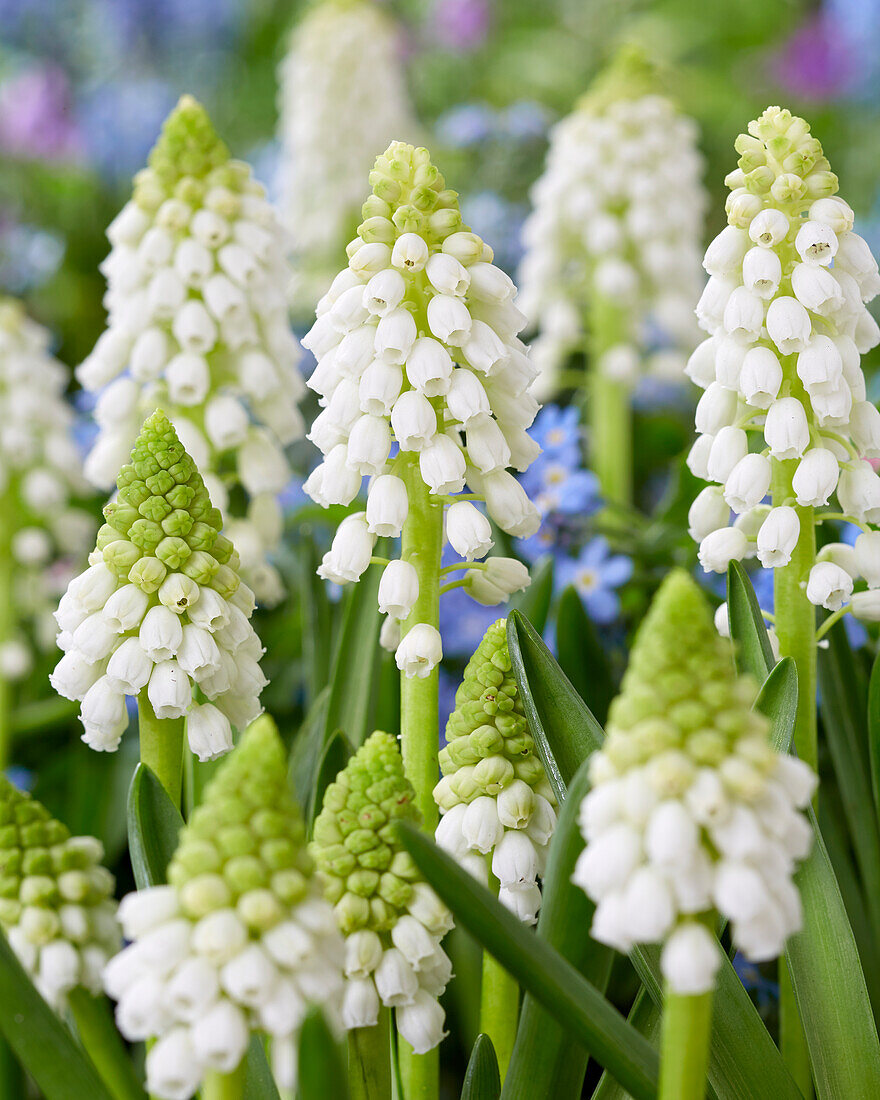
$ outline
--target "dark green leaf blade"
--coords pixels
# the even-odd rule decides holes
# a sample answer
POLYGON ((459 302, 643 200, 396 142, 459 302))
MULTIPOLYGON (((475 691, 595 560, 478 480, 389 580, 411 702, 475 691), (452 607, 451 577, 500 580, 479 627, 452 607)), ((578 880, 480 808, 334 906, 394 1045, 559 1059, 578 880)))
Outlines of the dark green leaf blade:
MULTIPOLYGON (((340 1049, 333 1037, 320 1010, 312 1007, 308 1012, 301 1029, 299 1039, 298 1078, 298 1093, 300 1100, 346 1100, 349 1094, 346 1072, 340 1049)), ((251 1094, 247 1093, 248 1100, 251 1094)))
POLYGON ((775 664, 775 660, 764 620, 759 607, 751 581, 739 562, 731 562, 728 569, 728 608, 731 636, 736 643, 735 659, 739 672, 750 672, 759 682, 763 682, 775 664))
POLYGON ((319 765, 313 792, 309 802, 309 810, 308 823, 310 830, 316 816, 320 811, 322 805, 324 793, 328 785, 334 781, 339 772, 344 769, 352 753, 351 747, 343 732, 337 730, 331 736, 325 746, 319 765))
POLYGON ((755 703, 754 707, 768 718, 771 724, 771 742, 777 752, 787 753, 793 737, 797 715, 798 697, 798 686, 797 669, 793 658, 787 656, 775 665, 762 685, 755 703))
POLYGON ((868 743, 872 789, 874 798, 875 813, 880 821, 880 654, 874 661, 870 678, 868 702, 868 743))
POLYGON ((164 883, 167 866, 177 846, 178 834, 183 825, 181 814, 149 767, 140 762, 135 769, 129 792, 127 812, 130 858, 138 890, 164 883))
POLYGON ((572 585, 562 592, 556 611, 556 641, 559 665, 572 684, 587 704, 599 723, 604 725, 610 703, 616 692, 616 683, 594 625, 587 615, 581 598, 572 585))
MULTIPOLYGON (((567 797, 560 809, 543 882, 543 900, 536 933, 556 950, 590 982, 604 993, 613 960, 613 951, 584 933, 592 923, 594 907, 584 892, 571 881, 575 864, 584 846, 577 820, 580 805, 589 788, 588 761, 584 761, 570 785, 567 797)), ((512 1057, 504 1083, 503 1100, 531 1100, 536 1096, 580 1096, 587 1062, 587 1050, 573 1042, 563 1027, 530 994, 524 1000, 512 1057)))
POLYGON ((498 1100, 501 1090, 501 1086, 497 1059, 493 1045, 488 1035, 479 1034, 475 1042, 467 1067, 460 1100, 498 1100))
POLYGON ((91 1063, 56 1014, 46 1003, 33 985, 9 946, 4 935, 0 934, 0 1029, 21 1063, 32 1076, 48 1100, 114 1100, 91 1063))
POLYGON ((569 1034, 614 1075, 637 1100, 652 1100, 656 1092, 659 1066, 656 1051, 625 1020, 600 992, 542 939, 534 935, 484 887, 437 846, 407 822, 400 826, 401 840, 426 879, 463 925, 519 982, 522 987, 542 1003, 567 1030, 569 1034))
MULTIPOLYGON (((360 746, 372 730, 372 717, 380 651, 378 643, 381 622, 378 607, 378 589, 381 573, 380 568, 370 568, 345 597, 347 604, 333 660, 325 729, 325 741, 335 730, 342 730, 355 748, 360 746)), ((375 553, 382 556, 384 540, 378 540, 375 553)))
POLYGON ((566 787, 576 773, 583 760, 602 743, 604 736, 602 729, 531 624, 517 612, 512 612, 507 621, 507 637, 512 666, 522 698, 530 729, 551 784, 560 803, 564 800, 566 787))
POLYGON ((808 1045, 817 1093, 820 1100, 860 1100, 880 1096, 880 1045, 856 944, 827 853, 813 816, 814 840, 812 851, 796 872, 795 881, 801 895, 804 918, 802 931, 788 940, 786 957, 808 1045))

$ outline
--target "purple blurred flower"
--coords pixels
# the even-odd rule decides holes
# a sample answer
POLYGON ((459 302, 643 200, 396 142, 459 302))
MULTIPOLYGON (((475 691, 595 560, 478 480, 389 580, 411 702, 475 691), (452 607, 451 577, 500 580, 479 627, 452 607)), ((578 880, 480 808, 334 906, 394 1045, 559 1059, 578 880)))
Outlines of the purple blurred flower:
POLYGON ((0 285, 7 293, 20 294, 43 284, 56 272, 64 256, 65 244, 62 237, 54 233, 0 216, 0 285))
POLYGON ((802 25, 773 57, 774 76, 787 93, 800 98, 819 102, 835 98, 844 93, 852 79, 852 57, 841 31, 841 22, 821 11, 802 25))
POLYGON ((77 159, 82 153, 82 139, 72 114, 70 86, 65 74, 60 68, 50 65, 33 65, 0 83, 0 149, 11 155, 39 160, 60 161, 77 159))
POLYGON ((435 0, 431 20, 436 37, 442 45, 458 50, 474 50, 483 44, 487 37, 492 19, 492 5, 490 0, 435 0))

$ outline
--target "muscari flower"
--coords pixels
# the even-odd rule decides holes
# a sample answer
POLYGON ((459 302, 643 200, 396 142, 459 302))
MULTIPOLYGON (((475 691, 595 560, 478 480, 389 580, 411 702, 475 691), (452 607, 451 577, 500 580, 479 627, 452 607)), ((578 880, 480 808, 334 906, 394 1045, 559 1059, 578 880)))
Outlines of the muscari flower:
MULTIPOLYGON (((369 564, 376 536, 400 536, 411 503, 401 475, 405 461, 417 453, 419 475, 431 493, 442 500, 468 487, 485 502, 489 516, 506 532, 520 536, 533 533, 540 523, 537 511, 507 467, 525 471, 540 450, 526 432, 539 408, 527 390, 535 374, 517 334, 525 320, 514 304, 515 285, 492 261, 492 250, 462 224, 455 192, 447 190, 427 151, 397 142, 378 158, 371 179, 374 191, 363 207, 364 222, 348 247, 349 261, 318 306, 317 320, 303 341, 319 361, 307 385, 319 394, 323 408, 308 435, 326 457, 305 483, 306 492, 321 505, 349 504, 359 492, 364 474, 371 478, 366 509, 344 519, 318 573, 340 584, 357 580, 369 564)), ((449 501, 446 537, 466 562, 485 555, 492 543, 488 521, 471 501, 449 501)), ((397 665, 409 675, 426 675, 441 658, 440 640, 434 627, 417 622, 398 643, 393 629, 384 632, 387 644, 397 646, 397 665)), ((485 602, 494 589, 498 601, 529 582, 508 560, 490 561, 466 574, 467 589, 485 602), (482 572, 492 570, 493 589, 482 585, 482 572)), ((413 602, 395 605, 392 621, 406 619, 413 602)))
POLYGON ((433 791, 442 816, 436 831, 436 842, 486 885, 489 869, 499 883, 499 899, 525 923, 535 923, 542 896, 536 879, 543 873, 556 820, 554 796, 528 730, 521 699, 512 671, 506 637, 506 620, 500 619, 491 625, 467 665, 446 729, 446 744, 439 757, 443 777, 433 791))
POLYGON ((645 73, 627 55, 581 100, 574 112, 552 127, 546 169, 532 190, 533 210, 523 228, 525 254, 519 269, 522 309, 540 332, 532 348, 541 370, 540 393, 553 393, 559 368, 568 354, 584 346, 590 302, 610 300, 626 308, 627 330, 619 342, 604 352, 598 369, 617 380, 634 386, 643 370, 676 381, 697 338, 690 307, 700 287, 699 248, 705 199, 700 180, 702 161, 696 147, 696 127, 665 98, 647 92, 645 73), (651 356, 647 330, 661 334, 663 350, 651 356))
POLYGON ((796 865, 809 852, 813 834, 804 813, 817 783, 813 771, 799 759, 776 752, 769 743, 769 722, 752 707, 757 688, 750 677, 735 675, 729 643, 717 637, 707 605, 693 579, 678 570, 665 580, 636 638, 620 694, 611 705, 605 745, 590 758, 591 790, 582 803, 579 821, 586 844, 572 878, 596 903, 591 935, 623 952, 640 943, 662 943, 661 969, 676 993, 697 994, 712 988, 721 957, 712 933, 718 915, 730 921, 733 945, 755 962, 776 957, 801 923, 800 897, 792 879, 796 865))
POLYGON ((397 741, 387 733, 374 732, 325 791, 322 811, 315 822, 311 850, 345 940, 345 986, 341 1018, 348 1029, 375 1026, 381 1004, 395 1009, 398 1031, 420 1055, 437 1046, 444 1036, 444 1012, 438 1001, 452 974, 451 964, 439 941, 452 926, 452 916, 427 884, 399 842, 395 825, 402 820, 419 821, 413 788, 405 776, 397 741))
POLYGON ((244 487, 244 513, 232 508, 229 529, 241 546, 244 572, 264 603, 276 602, 282 594, 281 578, 266 557, 280 542, 282 520, 277 498, 291 476, 283 447, 301 435, 304 426, 297 404, 304 388, 297 367, 301 352, 289 328, 285 292, 288 270, 283 251, 283 234, 272 210, 246 164, 231 159, 201 105, 186 95, 168 118, 146 168, 135 177, 134 195, 107 229, 112 251, 100 267, 107 278, 108 327, 76 374, 85 389, 100 392, 95 411, 100 433, 84 465, 87 478, 100 488, 110 488, 146 414, 161 404, 208 481, 212 500, 224 512, 230 509, 229 484, 244 487))
MULTIPOLYGON (((693 354, 687 372, 705 390, 697 409, 698 436, 688 460, 692 472, 716 483, 701 493, 693 512, 692 535, 700 540, 700 560, 705 570, 725 571, 729 561, 757 555, 766 568, 788 565, 801 525, 793 505, 822 508, 836 495, 840 510, 861 527, 862 555, 847 557, 847 566, 818 557, 806 582, 807 599, 832 611, 850 599, 855 581, 862 576, 872 590, 880 580, 870 565, 880 534, 872 528, 880 519, 880 480, 869 460, 880 456, 880 414, 868 399, 859 357, 880 342, 880 330, 865 306, 880 290, 878 267, 865 241, 853 231, 853 213, 836 194, 837 180, 805 120, 772 106, 736 140, 740 166, 728 176, 728 226, 710 245, 703 263, 711 277, 696 311, 701 324, 711 335, 693 354), (763 504, 775 461, 796 460, 792 499, 770 508, 763 504), (731 508, 737 517, 729 527, 731 508)), ((872 618, 871 599, 852 600, 853 613, 872 618)))
POLYGON ((86 555, 94 534, 94 524, 88 514, 70 502, 85 490, 79 455, 73 437, 73 414, 63 398, 69 372, 48 353, 49 333, 29 319, 20 303, 10 298, 0 298, 0 494, 4 497, 3 539, 12 562, 11 604, 14 616, 13 632, 0 646, 0 676, 11 682, 27 674, 32 665, 32 650, 27 635, 31 633, 38 648, 49 649, 54 641, 53 608, 79 559, 86 555))
POLYGON ((361 183, 377 156, 395 136, 415 137, 417 128, 406 87, 398 30, 391 18, 374 2, 324 0, 305 15, 293 30, 288 53, 280 66, 279 126, 282 149, 279 181, 283 220, 291 236, 293 274, 290 297, 309 311, 332 280, 337 268, 337 259, 357 221, 363 196, 361 183))
POLYGON ((104 972, 105 991, 118 1002, 115 1018, 122 1034, 133 1041, 156 1039, 146 1058, 148 1091, 167 1100, 184 1100, 194 1094, 207 1071, 232 1073, 244 1057, 253 1031, 270 1038, 273 1071, 281 1089, 295 1087, 297 1035, 310 1003, 323 1005, 334 1019, 342 986, 342 946, 331 908, 322 897, 308 852, 302 816, 288 794, 285 751, 271 719, 265 716, 249 727, 237 748, 212 779, 182 833, 168 870, 168 883, 127 895, 119 905, 119 918, 129 945, 111 960, 104 972))
POLYGON ((113 876, 102 864, 103 848, 99 840, 88 836, 72 837, 68 829, 37 802, 0 775, 0 925, 16 955, 46 1001, 59 1012, 65 1007, 67 994, 78 985, 95 994, 101 993, 101 975, 108 958, 119 948, 120 934, 116 919, 113 876))
POLYGON ((201 475, 164 413, 157 410, 144 424, 128 463, 119 470, 117 499, 104 508, 105 519, 86 571, 71 581, 55 613, 59 629, 57 644, 65 652, 50 678, 57 693, 80 702, 85 742, 99 751, 115 751, 128 723, 125 696, 144 692, 158 719, 186 717, 189 746, 202 760, 213 759, 232 748, 232 726, 243 730, 260 712, 259 694, 267 682, 258 664, 264 650, 249 621, 255 606, 253 592, 238 578, 239 559, 231 541, 221 533, 221 516, 212 505, 201 475), (193 701, 195 686, 207 701, 193 701))

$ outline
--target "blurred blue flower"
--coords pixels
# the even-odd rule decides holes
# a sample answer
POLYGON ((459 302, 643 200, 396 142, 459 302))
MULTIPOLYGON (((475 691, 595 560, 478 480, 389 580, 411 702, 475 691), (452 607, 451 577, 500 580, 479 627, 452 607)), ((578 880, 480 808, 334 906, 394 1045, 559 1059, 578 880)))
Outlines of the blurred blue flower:
POLYGON ((527 538, 517 539, 515 544, 517 554, 531 564, 535 563, 538 559, 547 555, 556 556, 561 552, 557 536, 557 532, 553 524, 545 518, 537 533, 527 538))
MULTIPOLYGON (((595 474, 590 471, 572 468, 559 460, 538 459, 528 471, 532 476, 528 483, 532 487, 525 489, 542 515, 550 516, 554 513, 565 515, 585 517, 596 512, 601 504, 599 483, 595 474)), ((525 488, 527 483, 524 477, 523 482, 525 488)))
POLYGON ((633 561, 625 555, 612 554, 606 540, 600 535, 587 543, 577 558, 565 557, 557 559, 555 577, 557 589, 573 585, 583 599, 588 613, 594 622, 604 624, 612 621, 619 615, 620 603, 616 590, 630 579, 633 571, 633 561))
POLYGON ((124 180, 131 176, 145 164, 148 155, 158 136, 163 121, 173 107, 177 97, 170 85, 155 77, 121 77, 89 89, 81 105, 81 126, 89 158, 103 175, 112 180, 124 180))
MULTIPOLYGON (((486 607, 472 599, 462 587, 457 587, 442 595, 440 601, 440 617, 439 627, 443 642, 444 653, 451 657, 470 657, 490 625, 503 615, 503 609, 495 606, 486 607)), ((443 566, 461 561, 448 543, 444 548, 442 559, 443 566)), ((451 581, 464 578, 464 571, 456 571, 447 578, 451 581)))
POLYGON ((487 104, 474 102, 458 105, 447 111, 438 118, 435 127, 436 135, 440 141, 454 148, 465 148, 483 143, 491 137, 496 124, 495 114, 487 104))
POLYGON ((501 113, 500 118, 501 127, 512 138, 519 141, 530 140, 543 137, 547 130, 550 119, 546 108, 538 102, 527 100, 522 100, 514 103, 501 113))
POLYGON ((293 477, 281 493, 278 499, 283 512, 289 512, 294 510, 304 504, 310 503, 310 499, 305 493, 303 488, 304 480, 300 478, 293 477))
POLYGON ((542 447, 543 458, 555 460, 573 467, 578 465, 582 456, 581 443, 580 414, 576 405, 564 407, 553 404, 547 404, 538 414, 529 432, 530 436, 542 447))
POLYGON ((522 256, 521 228, 528 208, 525 204, 510 202, 494 191, 485 190, 462 198, 461 207, 464 220, 485 240, 491 242, 495 252, 495 263, 509 273, 514 272, 522 256))
POLYGON ((60 235, 43 229, 9 220, 0 220, 0 286, 5 292, 19 295, 44 284, 55 274, 63 259, 66 247, 64 240, 60 235))
POLYGON ((734 968, 742 983, 747 990, 756 994, 757 1005, 761 1009, 765 1009, 778 999, 779 993, 778 983, 764 977, 757 965, 746 959, 740 952, 736 952, 733 961, 734 968))
POLYGON ((30 770, 20 766, 10 766, 4 771, 5 776, 12 785, 21 792, 28 792, 32 790, 35 782, 35 774, 30 770))

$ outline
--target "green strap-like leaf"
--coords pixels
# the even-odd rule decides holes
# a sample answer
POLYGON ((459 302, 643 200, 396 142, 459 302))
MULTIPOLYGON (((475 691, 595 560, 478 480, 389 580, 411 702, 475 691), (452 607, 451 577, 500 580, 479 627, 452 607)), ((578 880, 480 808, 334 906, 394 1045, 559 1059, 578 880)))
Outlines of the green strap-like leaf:
MULTIPOLYGON (((639 991, 627 1018, 629 1023, 655 1047, 659 1049, 662 1019, 660 1011, 643 986, 639 991)), ((592 1100, 627 1100, 627 1094, 610 1074, 604 1071, 592 1096, 592 1100)))
POLYGON ((407 822, 399 826, 402 842, 431 886, 454 913, 456 918, 557 1020, 593 1057, 620 1081, 636 1100, 653 1100, 656 1092, 659 1066, 656 1051, 626 1021, 601 993, 540 937, 534 935, 484 887, 425 836, 407 822))
POLYGON ((135 879, 138 889, 164 883, 167 866, 177 846, 178 834, 183 825, 183 819, 159 781, 147 765, 139 763, 134 773, 129 792, 127 812, 130 856, 135 879))
POLYGON ((880 1096, 880 1045, 855 941, 822 838, 813 817, 814 839, 812 851, 796 873, 795 881, 802 897, 803 930, 788 940, 786 956, 807 1041, 817 1095, 822 1100, 868 1100, 880 1096))
POLYGON ((763 682, 775 664, 769 637, 751 581, 739 562, 731 562, 728 569, 727 587, 728 597, 728 610, 731 636, 736 644, 735 660, 739 671, 751 673, 759 682, 763 682))
POLYGON ((349 1094, 346 1072, 340 1049, 332 1035, 320 1010, 312 1007, 304 1020, 299 1038, 298 1077, 298 1095, 301 1100, 346 1100, 349 1094))
POLYGON ((548 621, 553 593, 554 559, 549 555, 539 560, 530 570, 531 582, 525 590, 515 594, 508 603, 508 616, 512 611, 516 611, 533 623, 538 631, 543 631, 548 621))
MULTIPOLYGON (((337 730, 343 730, 353 746, 358 748, 373 729, 372 716, 376 698, 375 686, 377 678, 380 649, 378 643, 381 622, 377 603, 381 568, 369 568, 357 584, 346 595, 347 604, 333 659, 325 729, 325 741, 337 730)), ((375 552, 377 556, 384 556, 388 540, 379 540, 375 552)))
POLYGON ((93 1066, 56 1014, 41 997, 13 953, 4 935, 0 934, 0 1029, 20 1062, 32 1076, 47 1100, 115 1100, 93 1066))
MULTIPOLYGON (((480 1034, 476 1040, 467 1067, 460 1100, 498 1100, 501 1088, 497 1059, 493 1045, 488 1035, 480 1034)), ((533 1097, 541 1093, 532 1093, 533 1097)))
MULTIPOLYGON (((584 846, 578 826, 579 806, 589 788, 588 764, 585 760, 570 785, 567 798, 561 807, 543 881, 543 900, 536 934, 557 951, 590 982, 604 993, 615 953, 584 933, 592 924, 594 907, 582 889, 571 882, 574 866, 584 846)), ((587 1063, 587 1051, 581 1046, 574 1044, 564 1028, 530 994, 524 1001, 512 1057, 504 1083, 503 1100, 533 1100, 535 1096, 567 1097, 580 1095, 587 1063)))
POLYGON ((771 741, 777 752, 787 753, 793 737, 797 715, 798 693, 798 683, 796 663, 793 658, 787 657, 775 665, 763 683, 754 705, 756 709, 766 716, 771 722, 771 741))
POLYGON ((871 780, 875 811, 879 823, 880 821, 880 654, 874 661, 871 673, 868 700, 868 743, 871 780))
POLYGON ((531 624, 518 613, 513 611, 507 619, 508 646, 513 669, 522 698, 530 729, 551 784, 560 803, 564 800, 566 787, 589 754, 601 745, 604 735, 601 727, 531 624))
POLYGON ((324 793, 327 787, 345 767, 352 753, 351 747, 347 739, 341 731, 337 730, 331 736, 325 747, 319 764, 313 792, 309 804, 308 824, 310 829, 322 805, 324 793))
POLYGON ((616 692, 617 686, 595 627, 587 615, 581 597, 573 586, 568 586, 560 597, 556 614, 556 644, 559 665, 572 684, 587 704, 599 723, 604 725, 610 703, 616 692))
POLYGON ((880 843, 871 777, 868 716, 864 704, 865 694, 856 671, 856 658, 849 644, 844 625, 840 622, 827 633, 827 647, 820 651, 818 663, 822 724, 831 758, 857 864, 861 874, 868 913, 875 940, 880 940, 880 843))

